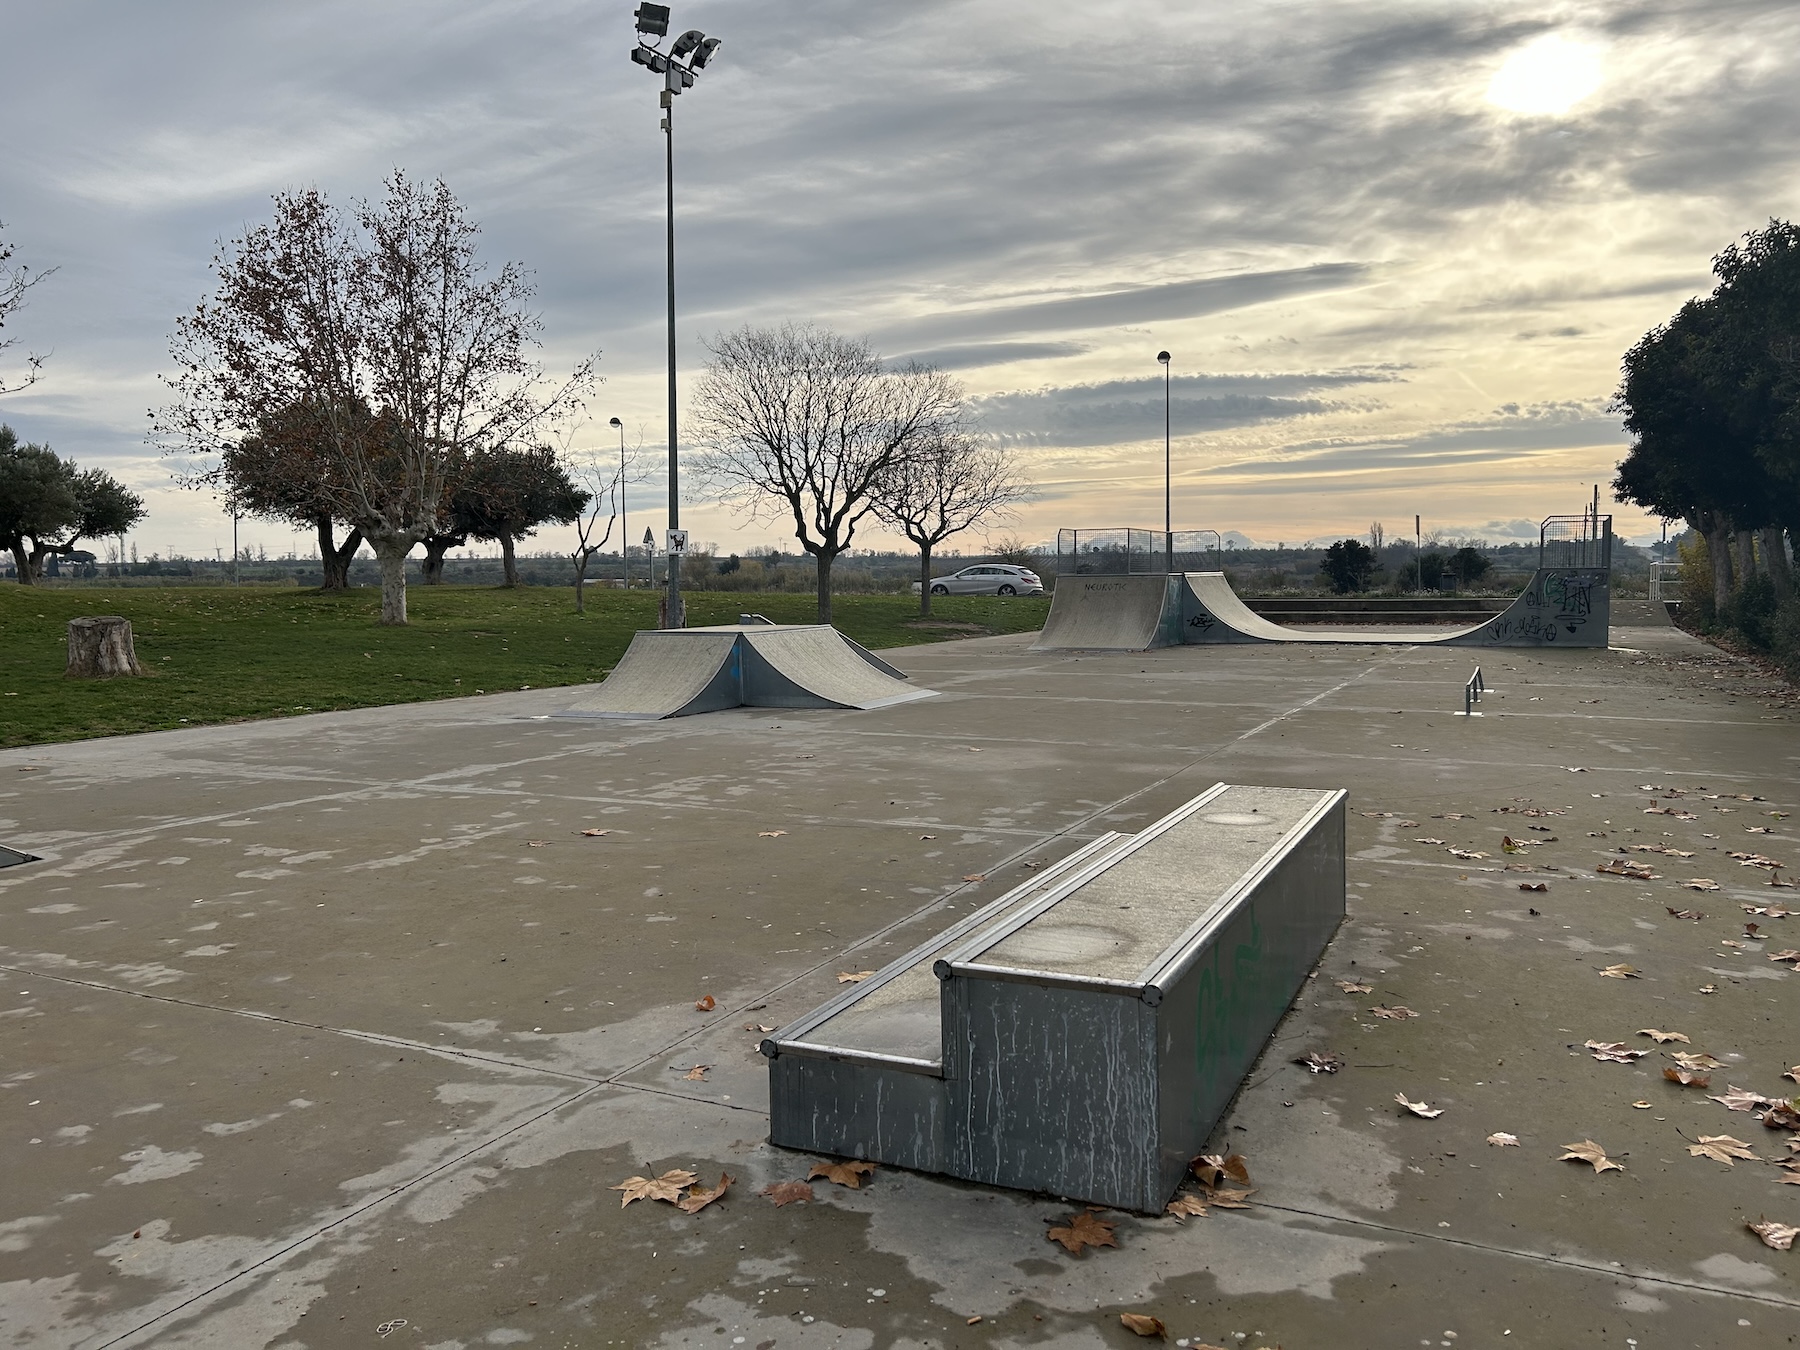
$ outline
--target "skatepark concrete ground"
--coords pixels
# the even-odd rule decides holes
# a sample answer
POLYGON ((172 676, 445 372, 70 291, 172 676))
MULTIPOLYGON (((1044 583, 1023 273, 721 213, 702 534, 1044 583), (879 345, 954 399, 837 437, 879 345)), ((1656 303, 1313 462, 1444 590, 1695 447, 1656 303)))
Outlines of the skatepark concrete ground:
POLYGON ((44 856, 0 879, 0 1343, 27 1347, 1114 1346, 1137 1344, 1119 1312, 1160 1316, 1172 1340, 1236 1347, 1773 1346, 1800 1338, 1799 1252, 1769 1250, 1743 1224, 1760 1216, 1800 1223, 1800 1193, 1770 1163, 1689 1156, 1690 1139, 1729 1133, 1774 1159, 1787 1136, 1661 1077, 1667 1060, 1639 1028, 1671 1029, 1725 1063, 1712 1082, 1778 1096, 1800 1055, 1799 978, 1769 955, 1800 944, 1800 918, 1760 918, 1766 937, 1745 938, 1743 904, 1793 903, 1729 850, 1792 858, 1800 746, 1792 711, 1756 672, 1668 628, 1614 629, 1614 650, 1462 651, 1423 647, 1189 647, 1097 657, 1028 652, 1028 635, 883 653, 943 697, 871 712, 738 710, 654 724, 548 721, 573 691, 549 690, 0 752, 0 841, 44 856), (1350 918, 1215 1137, 1250 1165, 1253 1208, 1186 1220, 1112 1214, 1118 1245, 1071 1257, 1044 1235, 1069 1204, 881 1168, 858 1191, 817 1181, 812 1202, 776 1207, 756 1192, 816 1162, 767 1146, 761 1028, 780 1024, 1105 828, 1135 830, 1217 781, 1350 789, 1350 918), (620 1208, 615 1183, 679 1168, 736 1178, 725 1198, 694 1216, 650 1200, 620 1208), (1596 875, 1595 864, 1639 843, 1692 851, 1693 859, 1635 851, 1657 880, 1596 875), (1480 720, 1452 717, 1477 656, 1492 689, 1480 720), (1592 1139, 1625 1170, 1558 1161, 1564 1145, 1592 1139), (1588 1038, 1652 1052, 1636 1064, 1595 1062, 1588 1038), (1341 1073, 1314 1076, 1291 1061, 1314 1049, 1341 1057, 1341 1073), (1396 1106, 1396 1092, 1443 1110, 1426 1120, 1396 1106), (1413 1008, 1409 1021, 1370 1016, 1375 1004, 1413 1008), (1504 855, 1503 833, 1541 845, 1504 855))

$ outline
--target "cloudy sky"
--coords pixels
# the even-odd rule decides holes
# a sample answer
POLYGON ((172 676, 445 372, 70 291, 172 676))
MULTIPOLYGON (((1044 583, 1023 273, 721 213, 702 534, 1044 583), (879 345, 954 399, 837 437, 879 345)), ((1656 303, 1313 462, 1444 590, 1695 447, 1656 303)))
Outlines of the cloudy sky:
MULTIPOLYGON (((1162 514, 1162 347, 1172 351, 1176 525, 1292 542, 1363 532, 1370 521, 1505 538, 1546 513, 1577 511, 1624 444, 1606 405, 1624 348, 1709 283, 1709 258, 1741 232, 1800 209, 1800 7, 1787 0, 1631 0, 1562 4, 1421 0, 1120 4, 1102 0, 677 0, 675 20, 725 39, 714 65, 676 108, 682 362, 696 372, 704 336, 748 322, 810 319, 956 371, 989 433, 1017 445, 1038 490, 1010 531, 1040 540, 1062 525, 1158 524, 1162 514)), ((6 9, 0 219, 21 263, 56 270, 6 332, 49 358, 39 385, 0 400, 0 421, 129 481, 150 500, 141 549, 209 554, 231 537, 214 501, 178 490, 144 437, 174 318, 207 294, 214 247, 267 214, 270 192, 314 184, 340 200, 375 193, 391 169, 444 178, 484 226, 484 250, 534 270, 553 368, 598 350, 605 379, 577 445, 606 448, 612 415, 650 452, 663 448, 662 152, 654 77, 630 63, 631 0, 316 0, 295 4, 68 0, 6 9)), ((777 531, 694 502, 684 523, 730 550, 778 540, 777 531)), ((635 489, 633 523, 663 524, 654 476, 635 489)), ((291 544, 284 528, 245 524, 274 553, 291 544)), ((1633 511, 1620 528, 1638 539, 1656 530, 1633 511)))

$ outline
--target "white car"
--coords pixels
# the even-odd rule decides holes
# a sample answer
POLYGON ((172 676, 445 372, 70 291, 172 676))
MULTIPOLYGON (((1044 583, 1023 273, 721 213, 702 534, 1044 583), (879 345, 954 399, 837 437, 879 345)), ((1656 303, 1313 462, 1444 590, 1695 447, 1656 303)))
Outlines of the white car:
MULTIPOLYGON (((933 595, 972 594, 989 594, 1003 596, 1044 594, 1044 588, 1038 576, 1027 568, 1002 564, 984 564, 968 567, 950 575, 933 578, 930 589, 933 595)), ((920 584, 915 582, 913 586, 916 593, 920 584)))

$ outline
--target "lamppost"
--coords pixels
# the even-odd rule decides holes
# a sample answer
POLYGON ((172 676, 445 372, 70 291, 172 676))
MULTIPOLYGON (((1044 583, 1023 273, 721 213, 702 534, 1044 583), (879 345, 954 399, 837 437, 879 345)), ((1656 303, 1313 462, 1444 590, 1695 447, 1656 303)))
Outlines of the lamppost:
MULTIPOLYGON (((634 13, 638 41, 630 60, 665 78, 660 100, 666 145, 668 369, 668 527, 673 541, 679 526, 676 354, 672 104, 676 95, 695 84, 698 72, 707 65, 722 41, 695 30, 684 31, 664 53, 657 46, 669 31, 670 6, 643 2, 634 13)), ((668 590, 665 626, 674 630, 686 626, 680 587, 680 567, 672 564, 668 569, 668 590)))
POLYGON ((1165 375, 1165 570, 1170 573, 1174 571, 1173 558, 1170 426, 1170 371, 1171 353, 1165 350, 1158 353, 1157 360, 1163 367, 1165 375))
POLYGON ((619 430, 620 452, 619 496, 621 551, 623 571, 624 588, 629 590, 629 549, 628 518, 626 512, 625 435, 622 420, 615 416, 609 419, 609 425, 619 430))

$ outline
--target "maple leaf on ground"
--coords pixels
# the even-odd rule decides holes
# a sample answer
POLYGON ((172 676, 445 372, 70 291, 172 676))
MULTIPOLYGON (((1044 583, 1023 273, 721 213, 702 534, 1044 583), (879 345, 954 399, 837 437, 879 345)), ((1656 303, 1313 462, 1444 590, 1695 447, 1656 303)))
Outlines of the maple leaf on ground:
POLYGON ((1688 1146, 1690 1156, 1710 1158, 1731 1167, 1734 1159, 1760 1160, 1757 1154, 1743 1141, 1725 1135, 1715 1136, 1701 1135, 1697 1143, 1688 1146))
POLYGON ((1634 967, 1626 963, 1620 963, 1601 969, 1596 972, 1603 977, 1622 979, 1633 978, 1640 978, 1640 972, 1634 967))
POLYGON ((1342 1061, 1332 1053, 1315 1051, 1294 1060, 1295 1064, 1305 1067, 1314 1074, 1322 1073, 1335 1074, 1342 1068, 1342 1061))
POLYGON ((1516 854, 1522 851, 1522 844, 1518 841, 1513 840, 1509 835, 1503 835, 1501 846, 1504 852, 1510 854, 1516 854))
POLYGON ((1665 1067, 1663 1071, 1663 1077, 1682 1086, 1705 1089, 1711 1086, 1710 1074, 1681 1068, 1665 1067))
POLYGON ((1446 850, 1459 859, 1466 860, 1479 860, 1491 857, 1488 853, 1476 850, 1467 850, 1455 847, 1450 847, 1446 850))
POLYGON ((678 1208, 691 1215, 697 1213, 723 1196, 736 1179, 722 1172, 718 1186, 709 1189, 696 1186, 689 1190, 688 1194, 677 1202, 678 1208))
POLYGON ((743 1030, 755 1033, 767 1033, 772 1032, 778 1029, 776 1025, 767 1025, 752 1022, 744 1024, 743 1030))
POLYGON ((1519 890, 1527 892, 1547 893, 1548 889, 1547 884, 1539 882, 1537 883, 1519 883, 1519 890))
POLYGON ((1226 1209, 1247 1209, 1252 1207, 1246 1199, 1256 1192, 1252 1189, 1208 1188, 1205 1193, 1204 1198, 1209 1205, 1226 1209))
POLYGON ((694 1172, 683 1169, 674 1169, 654 1178, 634 1176, 610 1188, 622 1192, 621 1209, 638 1200, 661 1200, 672 1204, 677 1203, 683 1190, 698 1178, 694 1172))
POLYGON ((1337 980, 1336 984, 1344 993, 1367 993, 1373 991, 1373 986, 1369 984, 1347 980, 1337 980))
POLYGON ((791 1180, 773 1183, 763 1188, 760 1194, 770 1199, 777 1208, 795 1202, 810 1202, 815 1198, 810 1182, 801 1180, 791 1180))
POLYGON ((1796 969, 1800 969, 1800 950, 1789 949, 1769 955, 1768 959, 1772 962, 1790 964, 1796 969))
POLYGON ((814 1165, 808 1175, 808 1181, 822 1177, 836 1184, 857 1190, 863 1185, 863 1178, 876 1170, 876 1164, 866 1161, 856 1160, 842 1163, 819 1163, 814 1165))
POLYGON ((1446 843, 1444 839, 1432 837, 1418 837, 1414 841, 1421 844, 1438 845, 1442 845, 1446 843))
POLYGON ((1724 1063, 1706 1053, 1676 1052, 1664 1052, 1683 1068, 1691 1070, 1712 1070, 1725 1067, 1724 1063))
POLYGON ((1770 1098, 1729 1085, 1727 1092, 1724 1096, 1717 1095, 1709 1096, 1708 1100, 1713 1100, 1734 1111, 1749 1112, 1760 1106, 1772 1105, 1770 1098))
POLYGON ((1250 1179, 1246 1159, 1240 1154, 1224 1155, 1200 1155, 1190 1161, 1190 1169, 1203 1185, 1210 1189, 1220 1187, 1227 1177, 1247 1185, 1250 1179))
POLYGON ((1705 878, 1692 878, 1681 883, 1684 888, 1702 892, 1716 892, 1722 889, 1718 882, 1705 878))
POLYGON ((1677 1042, 1687 1044, 1692 1043, 1687 1035, 1677 1032, 1665 1031, 1651 1028, 1639 1029, 1637 1035, 1651 1037, 1658 1045, 1673 1042, 1677 1042))
POLYGON ((1670 916, 1674 918, 1696 921, 1704 920, 1708 917, 1705 913, 1688 909, 1681 909, 1665 906, 1670 916))
POLYGON ((872 976, 876 971, 870 970, 855 972, 839 972, 836 977, 837 982, 841 984, 851 984, 858 983, 872 976))
POLYGON ((965 882, 979 882, 985 880, 985 873, 965 874, 962 879, 965 882))
POLYGON ((1443 1114, 1443 1108, 1435 1108, 1424 1102, 1414 1102, 1409 1100, 1402 1094, 1397 1093, 1393 1099, 1406 1110, 1422 1118, 1431 1119, 1443 1114))
POLYGON ((784 830, 772 830, 759 832, 759 838, 777 838, 785 836, 788 832, 784 830))
POLYGON ((710 994, 703 997, 694 1004, 695 1011, 713 1011, 717 1006, 716 999, 710 994))
POLYGON ((1784 1129, 1800 1133, 1800 1113, 1792 1102, 1776 1101, 1757 1116, 1769 1129, 1784 1129))
POLYGON ((1402 1005, 1389 1006, 1377 1005, 1369 1010, 1373 1016, 1386 1020, 1403 1020, 1419 1017, 1418 1013, 1402 1005))
POLYGON ((1184 1192, 1173 1198, 1166 1207, 1165 1212, 1180 1221, 1186 1217, 1204 1216, 1207 1212, 1207 1204, 1202 1197, 1184 1192))
POLYGON ((1585 1043, 1585 1048, 1589 1049, 1595 1060, 1606 1062, 1632 1063, 1651 1052, 1630 1049, 1623 1043, 1606 1043, 1590 1040, 1585 1043))
POLYGON ((1624 1170, 1623 1166, 1607 1157, 1603 1147, 1591 1140, 1585 1140, 1579 1143, 1564 1145, 1565 1151, 1558 1160, 1563 1160, 1590 1163, 1597 1174, 1612 1170, 1624 1170))
POLYGON ((706 1074, 713 1065, 694 1065, 682 1077, 688 1081, 706 1081, 706 1074))
POLYGON ((1792 1248, 1796 1237, 1800 1235, 1800 1226, 1793 1226, 1761 1218, 1758 1222, 1747 1222, 1746 1227, 1757 1235, 1770 1248, 1781 1250, 1788 1250, 1792 1248))
POLYGON ((607 835, 613 832, 609 829, 599 828, 582 829, 579 834, 584 837, 599 837, 607 835))
POLYGON ((1487 1137, 1486 1141, 1489 1145, 1499 1147, 1520 1147, 1520 1142, 1516 1135, 1504 1132, 1497 1132, 1487 1137))
POLYGON ((1047 1239, 1064 1247, 1069 1253, 1079 1255, 1085 1247, 1118 1246, 1112 1232, 1116 1225, 1111 1221, 1098 1218, 1092 1210, 1086 1210, 1047 1230, 1047 1239))
POLYGON ((1788 1078, 1800 1084, 1800 1064, 1786 1070, 1782 1075, 1782 1077, 1788 1078))
POLYGON ((1122 1325, 1140 1337, 1151 1337, 1166 1338, 1166 1326, 1161 1320, 1151 1315, 1132 1313, 1123 1313, 1118 1316, 1122 1325))

